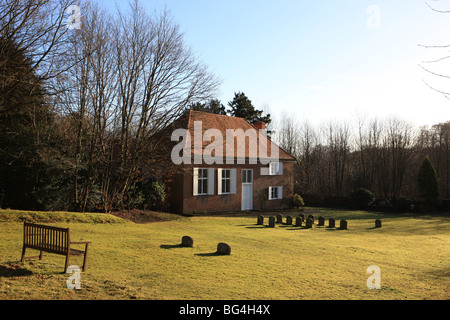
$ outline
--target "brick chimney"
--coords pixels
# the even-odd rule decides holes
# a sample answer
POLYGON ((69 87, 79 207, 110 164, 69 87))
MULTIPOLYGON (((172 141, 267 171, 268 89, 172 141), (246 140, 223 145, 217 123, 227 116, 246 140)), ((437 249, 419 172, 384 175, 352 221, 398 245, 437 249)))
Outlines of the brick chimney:
POLYGON ((258 130, 264 130, 266 129, 266 125, 265 122, 262 122, 261 121, 253 123, 254 127, 258 130))

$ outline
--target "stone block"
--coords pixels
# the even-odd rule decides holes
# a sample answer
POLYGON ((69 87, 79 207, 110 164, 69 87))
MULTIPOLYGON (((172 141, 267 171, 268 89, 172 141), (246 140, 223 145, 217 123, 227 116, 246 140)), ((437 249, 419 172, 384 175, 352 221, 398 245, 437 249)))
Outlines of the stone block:
POLYGON ((184 247, 193 247, 193 239, 191 237, 187 236, 183 236, 182 238, 181 245, 184 247))
POLYGON ((224 243, 219 243, 217 246, 217 254, 222 255, 230 255, 231 253, 231 248, 228 244, 224 243))

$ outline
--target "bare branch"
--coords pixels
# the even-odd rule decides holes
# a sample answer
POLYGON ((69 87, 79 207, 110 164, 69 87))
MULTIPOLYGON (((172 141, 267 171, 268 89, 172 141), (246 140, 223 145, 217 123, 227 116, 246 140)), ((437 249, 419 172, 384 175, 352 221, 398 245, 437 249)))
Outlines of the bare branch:
POLYGON ((444 78, 449 78, 450 80, 450 76, 444 75, 437 73, 431 71, 425 68, 419 64, 419 68, 420 67, 427 72, 436 76, 438 76, 444 78))
POLYGON ((450 58, 450 56, 446 56, 446 57, 439 58, 439 59, 427 61, 423 61, 422 63, 436 63, 444 60, 450 58))
POLYGON ((425 2, 428 7, 432 10, 439 13, 450 13, 450 11, 445 10, 443 11, 444 10, 439 10, 435 9, 432 7, 426 2, 425 2))
POLYGON ((423 81, 425 84, 426 85, 431 89, 437 92, 443 94, 445 98, 450 99, 450 94, 449 92, 445 92, 437 89, 431 86, 424 80, 423 81))

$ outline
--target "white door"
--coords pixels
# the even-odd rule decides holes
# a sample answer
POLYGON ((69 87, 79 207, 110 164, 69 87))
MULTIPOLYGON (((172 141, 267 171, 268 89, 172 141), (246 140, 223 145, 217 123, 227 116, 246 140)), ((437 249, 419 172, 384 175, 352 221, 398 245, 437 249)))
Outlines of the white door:
POLYGON ((242 171, 242 199, 241 210, 253 210, 253 170, 251 169, 245 169, 243 170, 242 171))

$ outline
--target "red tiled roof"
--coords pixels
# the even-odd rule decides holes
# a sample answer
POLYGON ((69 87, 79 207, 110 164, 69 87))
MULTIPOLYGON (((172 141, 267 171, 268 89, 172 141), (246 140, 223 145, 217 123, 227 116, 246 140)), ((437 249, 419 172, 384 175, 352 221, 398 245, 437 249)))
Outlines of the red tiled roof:
MULTIPOLYGON (((272 155, 273 148, 275 157, 278 150, 278 158, 281 160, 295 160, 294 157, 283 150, 246 120, 242 118, 189 110, 173 123, 172 129, 187 129, 191 136, 191 155, 199 154, 199 147, 196 148, 195 137, 195 131, 199 131, 201 125, 203 141, 201 145, 201 153, 204 154, 206 148, 210 145, 210 149, 214 148, 212 144, 216 139, 207 140, 204 135, 207 130, 214 129, 216 131, 210 131, 211 135, 219 134, 223 137, 221 147, 216 148, 219 156, 222 149, 223 155, 227 155, 227 130, 230 138, 230 133, 234 133, 234 148, 232 156, 235 158, 241 158, 243 154, 246 159, 266 159, 272 155)), ((212 156, 215 156, 215 150, 210 150, 212 156)))

